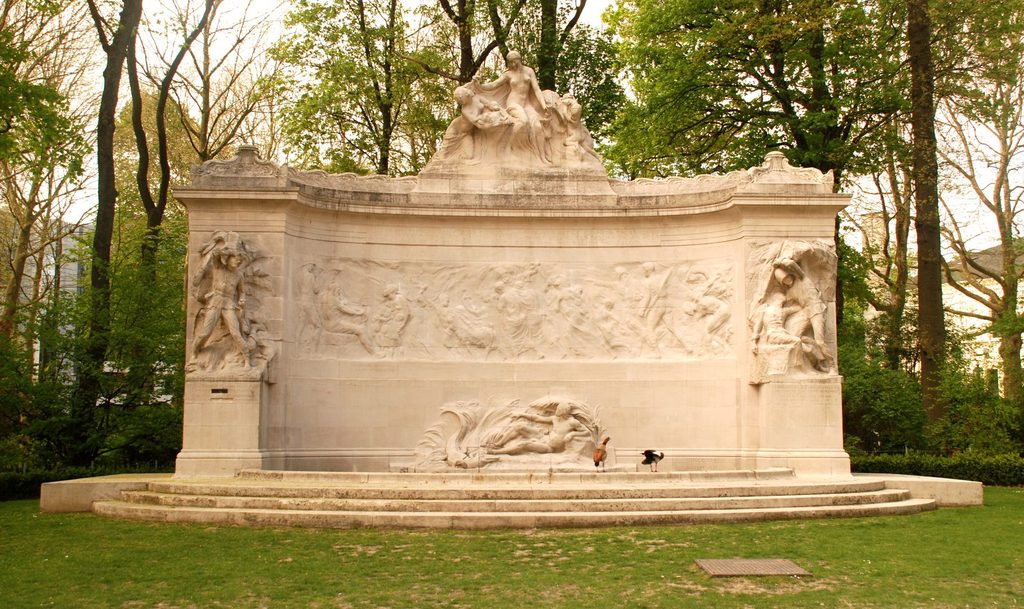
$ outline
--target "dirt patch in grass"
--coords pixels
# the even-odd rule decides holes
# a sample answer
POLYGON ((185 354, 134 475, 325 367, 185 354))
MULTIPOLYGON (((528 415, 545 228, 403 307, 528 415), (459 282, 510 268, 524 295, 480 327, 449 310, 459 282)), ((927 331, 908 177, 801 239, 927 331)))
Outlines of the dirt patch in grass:
POLYGON ((811 591, 833 591, 839 589, 839 583, 833 580, 802 576, 798 577, 788 576, 773 576, 761 578, 738 577, 714 578, 711 588, 722 594, 735 595, 764 595, 771 596, 788 595, 811 591))

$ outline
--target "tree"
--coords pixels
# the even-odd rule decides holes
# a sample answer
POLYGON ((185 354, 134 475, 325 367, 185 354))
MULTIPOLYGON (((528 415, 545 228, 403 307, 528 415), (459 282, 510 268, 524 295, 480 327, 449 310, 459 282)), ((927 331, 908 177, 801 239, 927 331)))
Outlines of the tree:
POLYGON ((400 0, 300 0, 287 22, 296 29, 274 52, 294 70, 291 76, 292 90, 303 90, 296 99, 291 100, 285 115, 285 137, 302 164, 337 171, 375 172, 381 174, 412 172, 419 167, 393 164, 396 152, 410 149, 406 132, 406 114, 412 105, 429 101, 431 77, 402 57, 409 56, 405 21, 400 0))
POLYGON ((622 5, 612 16, 612 27, 623 40, 622 57, 638 102, 621 119, 616 138, 620 140, 609 155, 629 173, 652 175, 729 170, 759 164, 766 150, 783 149, 794 164, 834 172, 838 185, 847 171, 857 171, 873 158, 864 147, 868 138, 884 127, 903 106, 902 49, 903 32, 892 25, 899 8, 884 2, 792 0, 706 2, 702 0, 636 0, 622 5), (629 130, 641 128, 639 135, 630 135, 629 130))
POLYGON ((1024 275, 1024 243, 1021 232, 1024 215, 1024 183, 1020 182, 1020 173, 1024 168, 1024 24, 1024 6, 1012 1, 1003 11, 981 15, 969 28, 994 33, 970 53, 973 79, 961 81, 941 103, 937 124, 942 137, 939 152, 943 165, 952 174, 951 182, 958 183, 966 191, 962 201, 954 202, 944 197, 943 235, 957 257, 943 266, 946 283, 979 305, 981 312, 956 309, 951 312, 984 320, 999 339, 999 353, 1004 395, 1019 410, 1024 404, 1024 374, 1021 363, 1021 347, 1024 324, 1019 310, 1021 280, 1024 275), (965 206, 978 208, 996 228, 997 241, 995 246, 982 251, 972 245, 971 227, 962 221, 965 206))
MULTIPOLYGON (((117 194, 114 171, 114 133, 120 85, 124 64, 129 52, 129 47, 136 34, 142 11, 142 0, 123 0, 116 23, 112 23, 102 14, 95 0, 88 0, 88 5, 105 58, 102 89, 97 122, 97 205, 90 268, 91 303, 85 344, 79 357, 78 380, 69 425, 84 430, 90 428, 96 412, 96 402, 100 393, 110 322, 110 278, 108 274, 117 194)), ((82 437, 69 461, 77 465, 90 463, 97 453, 98 447, 86 437, 82 437)))
POLYGON ((475 0, 457 0, 454 4, 449 0, 439 0, 440 15, 430 7, 420 12, 432 23, 426 28, 432 30, 434 40, 404 57, 431 73, 460 84, 468 83, 485 63, 492 52, 497 48, 504 56, 508 51, 507 41, 525 4, 525 0, 484 0, 483 4, 475 0), (449 57, 451 49, 456 49, 457 57, 449 57), (451 44, 454 37, 458 44, 451 44), (444 28, 442 21, 448 26, 444 28))
POLYGON ((82 160, 87 151, 84 125, 88 96, 80 96, 84 103, 72 104, 71 98, 81 87, 85 74, 83 60, 86 56, 77 41, 82 33, 86 15, 81 7, 49 3, 38 6, 15 0, 5 0, 0 6, 0 92, 0 121, 9 126, 0 132, 0 196, 12 225, 2 236, 5 241, 11 237, 0 317, 0 333, 11 339, 19 322, 18 315, 23 309, 31 318, 46 295, 47 250, 75 229, 62 221, 63 212, 82 183, 82 160))
POLYGON ((219 4, 218 0, 205 0, 202 6, 203 10, 195 25, 188 26, 189 6, 185 6, 180 16, 183 29, 183 40, 161 76, 155 78, 157 86, 155 116, 157 160, 158 166, 158 184, 155 196, 150 186, 150 146, 146 129, 142 119, 143 107, 143 97, 138 73, 137 36, 129 40, 127 60, 130 90, 132 98, 132 125, 138 153, 138 168, 136 174, 136 183, 141 201, 146 211, 148 237, 141 242, 143 267, 154 265, 163 218, 168 204, 171 175, 167 131, 167 109, 171 88, 181 64, 196 38, 206 29, 206 25, 213 10, 219 4))
POLYGON ((78 125, 67 113, 67 99, 55 86, 53 80, 43 78, 35 62, 46 59, 45 55, 55 40, 67 41, 68 20, 63 2, 30 3, 23 0, 3 0, 0 4, 0 160, 12 161, 23 155, 60 159, 63 153, 60 146, 69 135, 76 134, 78 125))
MULTIPOLYGON (((273 141, 278 136, 272 126, 275 109, 275 97, 280 91, 280 82, 275 73, 279 67, 268 51, 270 44, 270 20, 252 12, 252 0, 228 5, 222 0, 212 2, 210 15, 194 44, 188 46, 186 60, 168 91, 170 99, 175 101, 178 112, 176 117, 185 131, 185 137, 201 162, 220 157, 240 141, 267 145, 264 156, 273 157, 273 141), (257 141, 265 137, 269 142, 257 141)), ((178 37, 183 37, 192 26, 186 11, 180 11, 173 20, 178 37)), ((151 67, 146 72, 152 84, 160 82, 158 70, 151 67)), ((161 54, 160 62, 165 70, 174 60, 161 54)))
MULTIPOLYGON (((883 0, 864 2, 857 0, 787 0, 708 2, 704 0, 635 0, 613 15, 613 27, 625 41, 622 54, 638 101, 622 115, 617 133, 626 132, 608 152, 611 160, 630 176, 734 170, 759 164, 767 150, 782 149, 793 164, 833 172, 837 189, 848 171, 856 172, 872 157, 865 145, 903 109, 902 64, 902 31, 892 26, 898 8, 883 0), (627 133, 640 126, 639 136, 627 133)), ((836 275, 837 325, 842 324, 842 274, 836 275)), ((835 239, 840 241, 840 219, 836 218, 835 239)))
POLYGON ((911 287, 910 227, 913 219, 913 193, 911 187, 908 146, 902 125, 895 123, 879 135, 889 141, 879 143, 878 149, 884 151, 876 168, 860 182, 861 197, 854 199, 860 203, 843 215, 846 221, 857 228, 862 243, 861 254, 867 266, 867 289, 864 297, 878 315, 872 324, 878 347, 884 355, 885 366, 892 370, 916 371, 917 365, 916 341, 908 341, 908 327, 914 326, 907 308, 916 304, 911 287))
POLYGON ((938 168, 936 147, 934 90, 935 81, 932 57, 931 19, 927 0, 907 0, 907 25, 908 59, 911 75, 910 93, 913 161, 912 176, 916 214, 915 221, 918 251, 918 341, 920 352, 922 398, 925 409, 930 419, 937 420, 944 410, 939 390, 946 335, 942 298, 941 252, 938 185, 938 168))
POLYGON ((559 70, 562 66, 561 55, 569 36, 578 23, 586 4, 586 0, 577 0, 574 10, 568 11, 568 19, 561 19, 558 0, 540 0, 540 42, 537 54, 537 72, 539 84, 542 89, 557 89, 559 70))

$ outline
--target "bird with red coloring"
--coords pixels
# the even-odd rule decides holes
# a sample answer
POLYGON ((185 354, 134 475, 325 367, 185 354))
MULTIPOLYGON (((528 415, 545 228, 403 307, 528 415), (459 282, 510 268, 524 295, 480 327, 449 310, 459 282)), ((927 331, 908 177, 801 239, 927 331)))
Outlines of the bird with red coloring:
POLYGON ((600 467, 603 471, 607 457, 607 446, 610 440, 610 437, 605 437, 601 445, 594 449, 593 458, 595 468, 600 467))

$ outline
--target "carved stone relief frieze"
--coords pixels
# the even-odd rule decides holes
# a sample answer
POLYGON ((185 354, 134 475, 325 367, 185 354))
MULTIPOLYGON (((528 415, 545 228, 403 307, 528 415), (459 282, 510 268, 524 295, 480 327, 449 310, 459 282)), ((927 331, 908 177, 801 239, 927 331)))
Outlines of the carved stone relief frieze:
POLYGON ((460 401, 443 405, 438 422, 428 429, 416 448, 415 470, 423 471, 440 471, 458 469, 506 469, 543 467, 557 469, 593 468, 592 455, 595 447, 605 433, 594 408, 578 400, 560 397, 546 397, 534 401, 524 408, 516 400, 498 405, 460 401))
POLYGON ((755 246, 749 257, 748 293, 753 294, 749 318, 752 359, 751 383, 758 384, 770 381, 774 377, 837 375, 834 320, 829 308, 834 302, 837 261, 833 244, 825 241, 783 241, 755 246))
POLYGON ((373 358, 491 361, 652 359, 702 359, 728 355, 732 344, 733 263, 704 261, 672 263, 634 262, 611 265, 510 264, 405 262, 389 264, 371 260, 340 259, 302 264, 295 276, 293 297, 298 306, 296 341, 301 357, 354 359, 373 358))
POLYGON ((191 374, 202 373, 260 376, 277 353, 260 310, 260 301, 271 293, 268 277, 258 264, 264 256, 235 232, 227 231, 216 231, 199 249, 199 264, 192 274, 189 292, 199 306, 193 320, 192 338, 189 348, 187 370, 191 374))

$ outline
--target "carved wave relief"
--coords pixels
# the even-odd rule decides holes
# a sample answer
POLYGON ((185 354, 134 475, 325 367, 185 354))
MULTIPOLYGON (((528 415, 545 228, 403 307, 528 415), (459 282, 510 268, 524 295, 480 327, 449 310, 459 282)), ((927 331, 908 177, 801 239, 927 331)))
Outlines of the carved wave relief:
POLYGON ((606 432, 599 420, 596 409, 581 401, 564 397, 543 397, 524 407, 517 400, 499 404, 485 404, 474 401, 452 402, 443 406, 437 423, 430 427, 416 447, 414 468, 419 471, 439 471, 465 469, 533 469, 574 470, 593 467, 593 452, 606 432))
POLYGON ((633 262, 606 265, 512 264, 405 262, 387 263, 356 258, 304 263, 295 271, 294 298, 298 308, 296 342, 301 357, 315 358, 372 359, 423 359, 449 361, 498 361, 656 359, 683 360, 721 357, 731 353, 733 337, 730 321, 734 291, 732 262, 697 261, 673 263, 633 262))

